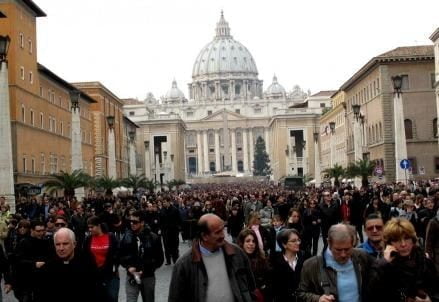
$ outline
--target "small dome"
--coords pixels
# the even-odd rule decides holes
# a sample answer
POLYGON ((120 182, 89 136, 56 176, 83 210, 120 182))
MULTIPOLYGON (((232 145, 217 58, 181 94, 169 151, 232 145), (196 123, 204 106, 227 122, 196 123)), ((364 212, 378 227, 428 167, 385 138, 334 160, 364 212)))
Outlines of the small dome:
POLYGON ((168 91, 165 96, 165 101, 168 102, 181 102, 185 101, 185 96, 183 92, 177 87, 177 83, 175 79, 174 79, 172 83, 172 88, 169 90, 168 91))
POLYGON ((265 95, 268 97, 274 97, 278 96, 279 97, 284 96, 286 92, 283 86, 279 84, 277 78, 274 74, 272 84, 269 86, 265 92, 265 95))

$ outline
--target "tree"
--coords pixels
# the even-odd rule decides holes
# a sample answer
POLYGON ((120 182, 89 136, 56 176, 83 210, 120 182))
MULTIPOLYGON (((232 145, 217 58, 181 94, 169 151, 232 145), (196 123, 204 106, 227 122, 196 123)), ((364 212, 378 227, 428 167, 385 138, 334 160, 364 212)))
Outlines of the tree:
POLYGON ((375 167, 375 163, 370 161, 367 159, 363 159, 349 164, 348 168, 347 169, 347 174, 349 177, 353 177, 360 176, 362 179, 362 186, 367 188, 369 184, 368 177, 372 175, 374 171, 375 167))
POLYGON ((265 141, 261 138, 263 137, 258 137, 256 143, 254 154, 253 169, 253 174, 256 176, 266 176, 271 174, 270 162, 269 157, 266 151, 265 141))
POLYGON ((63 190, 65 198, 69 200, 75 196, 75 189, 82 187, 88 187, 90 176, 81 170, 75 170, 71 173, 62 171, 58 174, 52 174, 51 177, 53 178, 45 182, 44 185, 49 194, 51 194, 55 191, 59 190, 63 190))
POLYGON ((146 179, 146 186, 145 188, 151 193, 153 193, 156 187, 160 185, 160 183, 154 180, 152 180, 146 179))
POLYGON ((340 185, 339 178, 344 175, 346 174, 346 173, 345 169, 341 166, 337 164, 336 164, 331 168, 326 169, 322 172, 324 173, 330 178, 334 178, 334 185, 337 187, 341 186, 340 185))
POLYGON ((140 175, 130 175, 126 178, 121 181, 121 184, 126 187, 128 188, 132 188, 133 190, 133 194, 136 194, 139 188, 146 188, 147 184, 146 183, 147 180, 143 173, 140 175))
POLYGON ((111 195, 113 194, 112 190, 115 188, 119 187, 120 183, 120 181, 116 180, 111 177, 105 176, 103 176, 96 179, 96 187, 99 188, 104 189, 106 195, 111 195))
POLYGON ((169 181, 165 184, 168 188, 170 192, 175 186, 177 190, 178 190, 181 185, 185 184, 185 181, 177 179, 174 179, 169 181))

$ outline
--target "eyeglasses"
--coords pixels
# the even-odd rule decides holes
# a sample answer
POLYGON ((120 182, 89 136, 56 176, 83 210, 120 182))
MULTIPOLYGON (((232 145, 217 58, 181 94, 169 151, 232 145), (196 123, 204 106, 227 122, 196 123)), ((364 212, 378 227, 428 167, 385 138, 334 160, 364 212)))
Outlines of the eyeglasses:
POLYGON ((377 231, 381 231, 383 228, 383 226, 381 225, 371 225, 373 226, 369 226, 365 229, 368 231, 373 231, 375 228, 377 231))
POLYGON ((140 223, 140 221, 136 220, 130 220, 130 223, 136 225, 140 223))
POLYGON ((296 243, 300 244, 301 242, 301 240, 299 239, 290 239, 292 240, 288 240, 288 242, 295 243, 296 243))
POLYGON ((58 227, 66 227, 66 224, 64 223, 55 223, 55 226, 58 227))

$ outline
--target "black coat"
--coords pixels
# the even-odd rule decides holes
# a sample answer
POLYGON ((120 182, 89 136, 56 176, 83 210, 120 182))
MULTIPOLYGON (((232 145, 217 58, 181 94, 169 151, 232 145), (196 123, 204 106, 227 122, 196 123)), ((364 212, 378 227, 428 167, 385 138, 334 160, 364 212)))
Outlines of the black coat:
POLYGON ((149 277, 154 276, 154 271, 163 264, 164 258, 161 240, 156 234, 150 231, 150 229, 145 226, 144 230, 140 234, 136 235, 130 230, 126 232, 120 244, 120 262, 125 268, 136 267, 137 271, 142 271, 144 276, 149 277), (141 247, 138 249, 137 238, 140 239, 141 247))
POLYGON ((415 247, 409 257, 396 257, 393 261, 389 263, 384 259, 378 260, 373 267, 372 274, 369 286, 370 289, 371 301, 396 302, 400 302, 402 296, 414 298, 421 290, 427 293, 433 302, 439 301, 438 281, 433 263, 425 257, 422 251, 419 247, 415 247))
POLYGON ((294 271, 287 262, 286 262, 282 253, 275 256, 272 266, 273 282, 273 296, 275 302, 292 301, 300 281, 300 277, 305 257, 304 253, 300 251, 297 256, 299 257, 294 271))

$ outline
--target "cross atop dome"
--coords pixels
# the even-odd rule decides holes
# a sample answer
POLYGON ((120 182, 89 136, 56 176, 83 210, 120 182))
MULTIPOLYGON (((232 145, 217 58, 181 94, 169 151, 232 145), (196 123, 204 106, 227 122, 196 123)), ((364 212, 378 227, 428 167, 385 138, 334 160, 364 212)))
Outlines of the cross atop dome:
POLYGON ((232 36, 230 34, 230 28, 227 21, 226 21, 224 17, 223 10, 221 10, 221 16, 216 28, 216 38, 232 38, 232 36))

